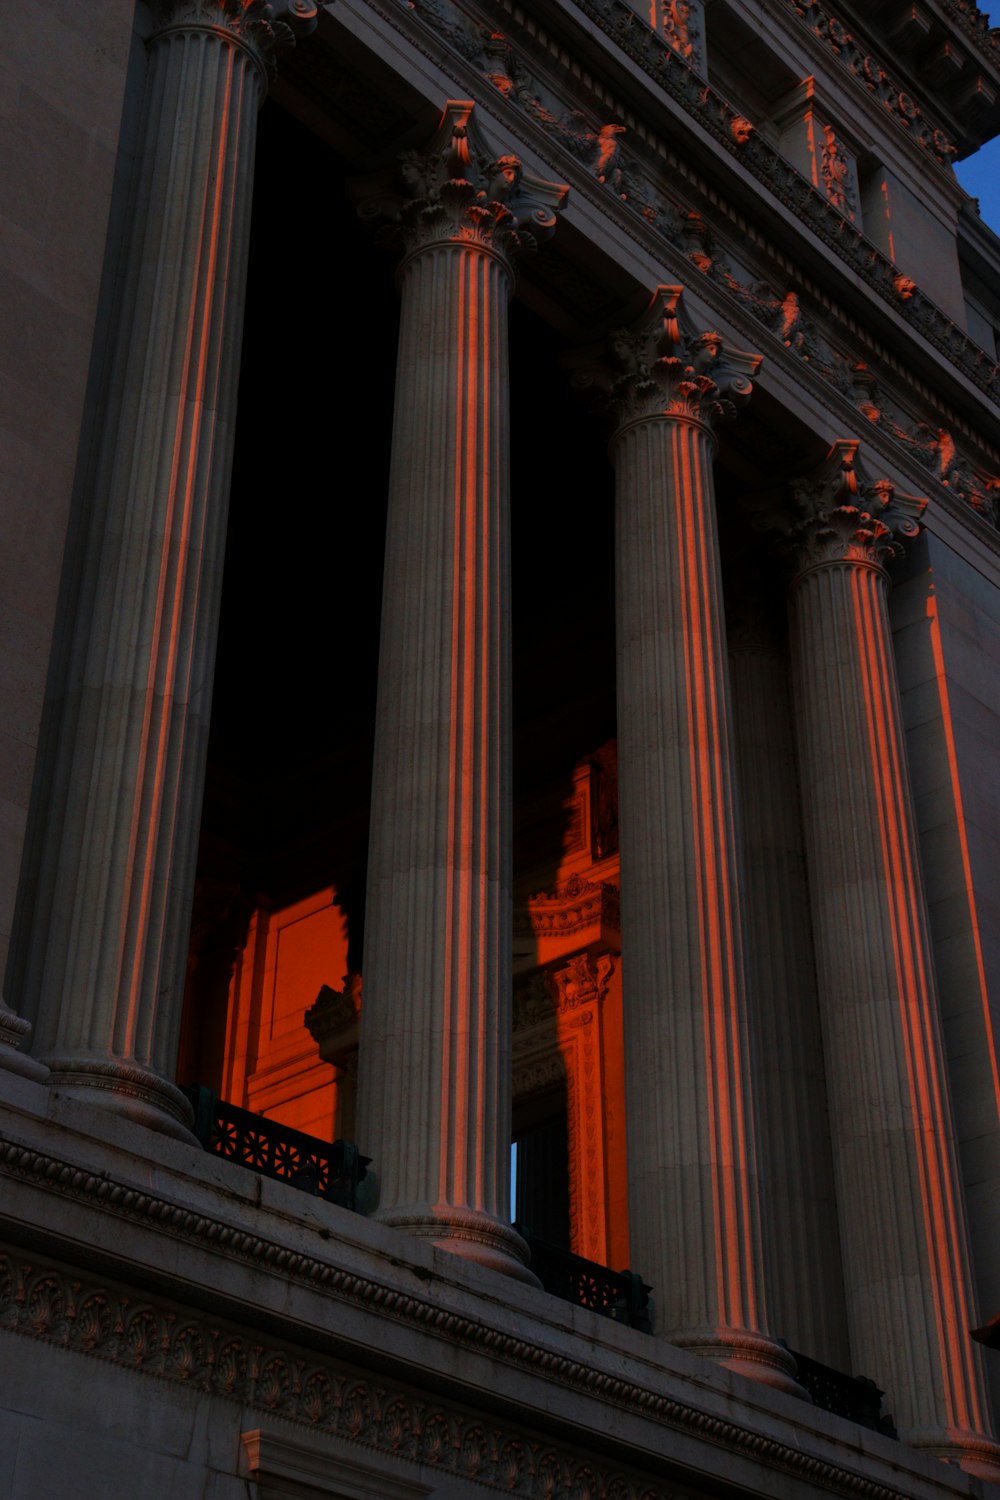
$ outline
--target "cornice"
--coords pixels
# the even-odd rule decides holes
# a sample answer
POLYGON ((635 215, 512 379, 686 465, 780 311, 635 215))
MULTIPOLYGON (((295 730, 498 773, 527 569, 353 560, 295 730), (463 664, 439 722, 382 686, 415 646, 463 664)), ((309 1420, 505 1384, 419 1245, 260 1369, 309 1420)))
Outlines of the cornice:
POLYGON ((30 1261, 0 1248, 0 1329, 193 1391, 231 1400, 274 1418, 282 1418, 379 1455, 401 1458, 527 1500, 550 1500, 553 1495, 614 1495, 616 1500, 665 1500, 677 1492, 643 1476, 561 1443, 535 1439, 523 1426, 462 1407, 435 1394, 419 1393, 392 1379, 374 1378, 328 1358, 317 1357, 298 1346, 188 1311, 158 1296, 137 1298, 128 1289, 33 1256, 30 1261))
POLYGON ((516 906, 514 914, 514 931, 518 936, 563 937, 591 926, 606 923, 617 930, 620 924, 618 888, 609 882, 590 882, 580 876, 574 876, 556 886, 553 891, 533 894, 525 906, 516 906))
POLYGON ((971 41, 994 68, 1000 69, 1000 28, 991 26, 987 15, 980 11, 974 0, 942 0, 942 8, 959 26, 967 40, 971 41))
MULTIPOLYGON (((245 1264, 257 1272, 275 1275, 574 1391, 761 1462, 815 1486, 859 1500, 906 1500, 909 1492, 733 1419, 513 1334, 476 1318, 277 1243, 266 1236, 183 1206, 155 1193, 10 1140, 0 1140, 0 1173, 170 1236, 175 1240, 245 1264)), ((358 1412, 343 1428, 344 1399, 329 1394, 330 1365, 301 1358, 303 1352, 246 1332, 226 1333, 217 1318, 182 1317, 160 1297, 129 1303, 114 1317, 111 1291, 101 1279, 44 1267, 29 1288, 23 1285, 21 1258, 15 1253, 0 1259, 0 1326, 121 1365, 253 1404, 313 1425, 326 1424, 339 1435, 399 1452, 385 1421, 366 1422, 358 1412)), ((501 1487, 534 1500, 575 1492, 572 1486, 560 1487, 526 1457, 501 1487)), ((453 1463, 463 1448, 440 1441, 412 1455, 429 1464, 453 1463)), ((622 1491, 627 1500, 652 1500, 662 1489, 622 1491)), ((375 1389, 363 1379, 354 1382, 359 1392, 375 1389)), ((480 1465, 458 1471, 479 1478, 480 1465)), ((519 1428, 507 1436, 523 1441, 519 1428)))
POLYGON ((912 282, 905 284, 893 264, 872 244, 757 131, 715 89, 705 84, 624 0, 573 0, 573 5, 658 86, 662 88, 738 163, 741 170, 756 178, 871 289, 900 318, 926 339, 993 402, 1000 400, 1000 367, 912 282))
POLYGON ((862 91, 877 100, 896 127, 941 167, 949 167, 957 155, 957 146, 950 140, 941 125, 928 116, 907 91, 887 72, 880 59, 872 54, 820 0, 781 0, 785 8, 795 12, 808 32, 821 43, 828 56, 832 56, 862 91))
MULTIPOLYGON (((911 354, 890 352, 868 328, 813 281, 794 259, 767 241, 758 227, 700 182, 688 161, 672 161, 681 182, 711 201, 714 218, 724 213, 740 237, 818 303, 814 311, 836 322, 844 337, 914 390, 914 406, 925 416, 929 402, 939 404, 941 447, 922 418, 912 434, 883 397, 874 403, 854 390, 849 357, 813 349, 802 335, 808 321, 804 304, 796 309, 796 330, 785 327, 789 299, 741 282, 727 269, 725 257, 690 248, 698 236, 691 223, 701 217, 671 202, 649 179, 650 164, 636 157, 636 144, 655 157, 655 171, 664 172, 670 153, 661 133, 651 132, 582 68, 574 71, 574 88, 587 90, 595 114, 602 104, 609 116, 631 120, 628 149, 622 146, 620 126, 588 127, 582 114, 565 106, 570 124, 548 111, 518 76, 521 58, 509 36, 487 29, 454 0, 421 0, 404 14, 394 0, 367 0, 367 7, 376 10, 428 57, 443 63, 430 39, 444 43, 456 59, 450 70, 470 82, 483 76, 498 91, 491 107, 530 148, 557 165, 578 203, 582 197, 726 317, 765 353, 769 365, 776 362, 832 414, 837 431, 857 429, 917 486, 930 491, 933 502, 968 527, 981 543, 1000 555, 1000 540, 993 525, 994 475, 979 480, 952 433, 966 433, 979 445, 983 439, 916 376, 911 354), (696 287, 687 266, 703 272, 696 287)), ((829 220, 833 229, 860 242, 893 278, 892 298, 901 310, 921 294, 910 280, 900 275, 790 165, 777 156, 800 198, 829 220)), ((623 25, 628 35, 644 37, 643 46, 658 47, 665 71, 675 78, 679 68, 698 98, 712 92, 629 12, 623 25)), ((512 0, 499 0, 519 35, 527 35, 534 53, 565 57, 558 43, 512 0)), ((746 140, 760 141, 752 126, 727 107, 731 130, 727 143, 737 154, 746 140)), ((991 388, 1000 381, 997 367, 949 322, 948 326, 991 372, 991 388)), ((595 0, 581 0, 580 9, 595 9, 595 0)), ((619 0, 596 0, 607 9, 619 0)))

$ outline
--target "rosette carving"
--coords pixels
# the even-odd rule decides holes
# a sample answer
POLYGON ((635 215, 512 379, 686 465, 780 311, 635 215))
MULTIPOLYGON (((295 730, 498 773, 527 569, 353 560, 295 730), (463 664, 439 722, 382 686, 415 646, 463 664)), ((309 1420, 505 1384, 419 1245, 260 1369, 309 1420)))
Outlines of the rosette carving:
POLYGON ((383 236, 397 243, 406 254, 447 242, 479 245, 512 261, 523 250, 532 250, 554 231, 557 211, 565 204, 568 188, 527 174, 516 154, 496 153, 486 143, 478 127, 471 101, 448 101, 434 137, 424 149, 403 152, 396 167, 385 174, 355 182, 352 192, 361 218, 384 223, 383 236))
POLYGON ((675 417, 698 422, 712 429, 735 415, 737 407, 747 401, 752 393, 752 379, 761 365, 761 356, 731 348, 718 331, 697 331, 682 305, 683 287, 661 285, 655 290, 649 309, 637 324, 611 335, 604 359, 579 367, 575 381, 578 386, 592 385, 605 393, 618 427, 654 417, 675 417))
POLYGON ((760 524, 780 532, 782 549, 792 555, 797 572, 830 563, 851 562, 884 567, 903 552, 906 544, 919 534, 927 500, 901 493, 886 479, 872 480, 866 476, 859 455, 860 442, 854 439, 836 441, 820 467, 791 485, 793 507, 761 518, 760 524))
POLYGON ((154 0, 155 35, 188 28, 211 29, 226 32, 249 49, 267 74, 274 70, 278 53, 294 45, 296 40, 311 33, 318 23, 318 0, 154 0))

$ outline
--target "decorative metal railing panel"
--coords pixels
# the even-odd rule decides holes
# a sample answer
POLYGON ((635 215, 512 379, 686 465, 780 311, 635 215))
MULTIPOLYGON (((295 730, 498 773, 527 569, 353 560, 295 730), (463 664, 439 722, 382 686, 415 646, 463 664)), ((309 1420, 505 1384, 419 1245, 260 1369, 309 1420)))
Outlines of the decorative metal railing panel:
POLYGON ((882 1392, 872 1379, 851 1376, 812 1360, 796 1351, 791 1351, 796 1362, 798 1383, 807 1391, 815 1406, 852 1421, 869 1429, 894 1438, 898 1436, 893 1419, 882 1411, 882 1392))
POLYGON ((266 1176, 355 1211, 357 1207, 357 1188, 371 1159, 361 1155, 354 1144, 342 1141, 326 1142, 219 1099, 208 1088, 198 1085, 183 1089, 195 1112, 194 1132, 207 1151, 266 1176))
POLYGON ((652 1332, 649 1296, 651 1289, 637 1273, 626 1271, 616 1273, 601 1265, 570 1253, 537 1238, 525 1225, 517 1224, 516 1228, 531 1250, 531 1269, 538 1276, 547 1292, 565 1301, 584 1307, 645 1332, 652 1332))

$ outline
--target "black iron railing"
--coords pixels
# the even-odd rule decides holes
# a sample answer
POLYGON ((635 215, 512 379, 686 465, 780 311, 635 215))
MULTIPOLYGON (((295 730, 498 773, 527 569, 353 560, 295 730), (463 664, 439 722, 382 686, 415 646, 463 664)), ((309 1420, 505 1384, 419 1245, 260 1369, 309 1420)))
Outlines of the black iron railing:
POLYGON ((539 1239, 524 1225, 518 1223, 515 1227, 527 1243, 531 1252, 531 1268, 541 1281, 546 1291, 562 1300, 581 1306, 645 1332, 652 1332, 649 1298, 651 1289, 636 1272, 626 1271, 616 1273, 601 1265, 570 1253, 539 1239))
POLYGON ((798 1382, 810 1396, 815 1406, 852 1421, 871 1430, 893 1438, 898 1437, 893 1419, 882 1411, 882 1392, 872 1379, 851 1376, 815 1361, 795 1351, 790 1351, 796 1361, 798 1382))
POLYGON ((237 1163, 261 1175, 273 1178, 354 1211, 357 1207, 357 1190, 371 1159, 360 1154, 356 1145, 342 1141, 329 1143, 218 1099, 210 1089, 196 1085, 183 1089, 195 1112, 194 1132, 207 1151, 237 1163))

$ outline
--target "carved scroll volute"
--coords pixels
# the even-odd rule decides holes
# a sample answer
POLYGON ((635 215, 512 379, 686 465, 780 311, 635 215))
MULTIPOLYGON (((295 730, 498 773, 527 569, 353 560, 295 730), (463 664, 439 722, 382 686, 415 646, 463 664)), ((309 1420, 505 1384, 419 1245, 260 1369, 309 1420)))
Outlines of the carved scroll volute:
POLYGON ((362 220, 383 224, 382 237, 409 255, 443 242, 478 245, 512 263, 518 254, 535 248, 554 231, 557 213, 565 204, 569 189, 527 173, 517 155, 492 151, 481 133, 472 101, 448 101, 434 136, 425 148, 405 152, 388 172, 351 183, 351 191, 362 220))
POLYGON ((902 493, 888 479, 872 480, 867 476, 860 458, 858 439, 836 441, 823 461, 812 473, 792 484, 792 507, 761 518, 760 525, 775 528, 782 536, 781 548, 790 554, 796 576, 816 566, 850 563, 885 568, 921 530, 921 519, 928 500, 902 493))
POLYGON ((155 40, 172 32, 191 30, 215 30, 244 46, 252 55, 267 79, 274 73, 278 54, 313 32, 318 24, 319 0, 154 0, 155 40))
POLYGON ((734 416, 737 408, 752 395, 753 381, 762 361, 761 356, 733 348, 719 331, 696 329, 683 303, 684 288, 674 285, 657 286, 646 314, 635 324, 611 335, 605 350, 575 361, 574 383, 579 389, 590 387, 604 396, 618 432, 640 421, 670 417, 700 424, 714 437, 717 427, 734 416))

